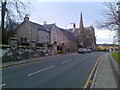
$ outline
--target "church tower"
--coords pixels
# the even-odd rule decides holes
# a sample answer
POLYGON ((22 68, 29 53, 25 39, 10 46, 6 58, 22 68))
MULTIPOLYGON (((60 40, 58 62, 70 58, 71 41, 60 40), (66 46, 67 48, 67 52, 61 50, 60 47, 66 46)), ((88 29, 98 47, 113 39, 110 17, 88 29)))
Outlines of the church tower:
POLYGON ((83 47, 84 47, 84 37, 85 39, 84 30, 83 20, 82 11, 80 17, 79 32, 79 45, 83 47))
POLYGON ((80 24, 79 28, 83 29, 84 28, 83 21, 82 13, 81 11, 80 20, 80 24))

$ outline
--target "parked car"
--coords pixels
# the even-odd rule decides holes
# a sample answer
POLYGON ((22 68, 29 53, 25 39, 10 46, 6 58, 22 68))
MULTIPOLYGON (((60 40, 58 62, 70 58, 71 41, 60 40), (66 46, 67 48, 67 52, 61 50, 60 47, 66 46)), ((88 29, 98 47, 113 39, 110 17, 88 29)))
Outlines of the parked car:
POLYGON ((91 53, 91 49, 87 48, 89 49, 85 49, 87 50, 87 53, 91 53))
POLYGON ((79 48, 78 53, 84 54, 87 53, 91 53, 91 49, 87 48, 79 48))
POLYGON ((87 53, 87 50, 84 48, 79 48, 78 53, 83 54, 87 53))

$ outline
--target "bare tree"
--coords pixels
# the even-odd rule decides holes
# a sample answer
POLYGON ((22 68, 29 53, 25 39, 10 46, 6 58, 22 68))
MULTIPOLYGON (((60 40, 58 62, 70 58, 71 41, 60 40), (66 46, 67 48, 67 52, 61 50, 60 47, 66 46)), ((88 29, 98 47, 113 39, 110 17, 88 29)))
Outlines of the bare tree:
POLYGON ((120 26, 120 19, 118 18, 117 7, 115 2, 105 2, 104 4, 106 7, 106 9, 102 10, 102 15, 101 13, 102 18, 100 18, 97 22, 97 27, 101 29, 105 29, 114 30, 118 30, 118 26, 120 26))
POLYGON ((106 9, 102 10, 101 14, 102 18, 100 18, 97 22, 97 27, 101 29, 105 29, 112 30, 116 31, 116 37, 118 37, 118 41, 119 43, 120 33, 120 15, 117 10, 117 3, 113 2, 104 2, 106 3, 102 3, 106 6, 106 9))
POLYGON ((11 31, 12 29, 13 31, 13 27, 11 26, 14 26, 13 23, 17 22, 21 20, 22 20, 24 15, 29 13, 28 7, 29 9, 30 7, 30 2, 28 0, 23 2, 24 1, 18 0, 11 0, 11 2, 8 0, 2 0, 1 3, 1 21, 2 19, 1 23, 2 33, 3 40, 5 36, 5 26, 8 25, 9 25, 11 31))

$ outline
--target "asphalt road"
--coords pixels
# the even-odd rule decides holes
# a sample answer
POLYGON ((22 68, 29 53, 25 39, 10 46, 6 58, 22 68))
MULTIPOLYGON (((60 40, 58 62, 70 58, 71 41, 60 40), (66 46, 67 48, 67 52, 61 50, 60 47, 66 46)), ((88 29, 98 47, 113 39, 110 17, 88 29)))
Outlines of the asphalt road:
POLYGON ((84 87, 85 84, 89 76, 91 71, 95 64, 97 60, 104 52, 92 52, 94 53, 82 54, 76 54, 64 55, 60 57, 60 56, 53 58, 49 58, 49 59, 38 62, 12 67, 6 68, 2 70, 2 84, 3 88, 80 88, 84 87))

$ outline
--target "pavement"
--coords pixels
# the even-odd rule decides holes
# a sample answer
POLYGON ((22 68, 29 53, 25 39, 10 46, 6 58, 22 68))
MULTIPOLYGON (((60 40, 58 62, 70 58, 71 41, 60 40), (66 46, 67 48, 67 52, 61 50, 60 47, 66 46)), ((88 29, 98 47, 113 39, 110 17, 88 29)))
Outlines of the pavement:
POLYGON ((108 53, 104 55, 100 58, 100 61, 96 70, 93 80, 91 87, 92 88, 120 88, 119 85, 120 87, 119 83, 120 85, 120 75, 118 70, 120 70, 118 68, 120 67, 117 62, 117 61, 114 60, 112 56, 112 52, 108 53))

